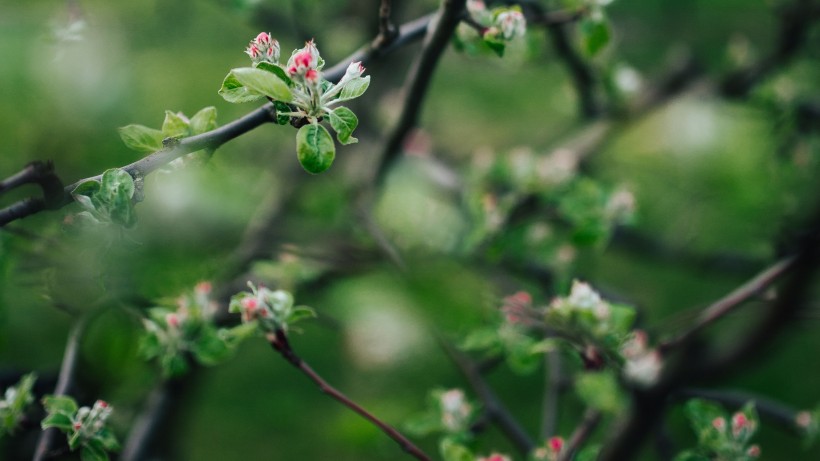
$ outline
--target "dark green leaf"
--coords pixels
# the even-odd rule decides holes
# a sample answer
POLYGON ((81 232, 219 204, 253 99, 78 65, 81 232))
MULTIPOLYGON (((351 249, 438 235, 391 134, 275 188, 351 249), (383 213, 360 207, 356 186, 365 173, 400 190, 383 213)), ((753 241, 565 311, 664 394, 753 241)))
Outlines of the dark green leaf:
POLYGON ((331 165, 335 157, 335 148, 332 138, 326 129, 322 126, 318 124, 309 124, 300 128, 296 136, 297 146, 297 155, 300 163, 305 170, 312 174, 316 174, 326 171, 331 165))
POLYGON ((230 356, 231 351, 225 343, 225 341, 218 335, 217 331, 211 328, 204 328, 201 332, 200 336, 191 343, 192 352, 199 363, 210 366, 218 363, 224 360, 230 356))
POLYGON ((95 441, 90 441, 84 445, 81 451, 81 461, 108 461, 109 459, 108 455, 105 451, 101 444, 97 443, 91 443, 95 441))
POLYGON ((330 124, 337 134, 337 138, 341 144, 345 145, 358 142, 358 139, 352 136, 352 133, 358 125, 358 120, 356 116, 351 110, 346 107, 339 107, 329 113, 330 124))
POLYGON ((291 312, 291 313, 286 320, 287 323, 294 323, 307 318, 316 318, 316 313, 312 308, 305 306, 296 306, 291 312))
POLYGON ((117 451, 121 448, 119 443, 113 433, 107 428, 102 428, 95 436, 96 440, 98 440, 101 445, 105 450, 110 451, 117 451))
POLYGON ((163 147, 161 142, 164 138, 162 131, 154 129, 141 125, 131 124, 118 129, 121 138, 128 148, 141 152, 153 152, 159 150, 163 147))
POLYGON ((41 426, 43 430, 44 429, 52 427, 57 428, 64 432, 67 432, 71 430, 73 426, 73 422, 71 417, 66 413, 58 412, 48 414, 41 422, 41 426))
POLYGON ((587 18, 581 21, 580 28, 583 48, 587 55, 594 56, 607 45, 610 39, 610 31, 608 22, 603 18, 591 19, 593 18, 587 18))
POLYGON ((276 110, 276 122, 280 125, 287 125, 290 121, 291 116, 281 114, 284 113, 292 112, 292 108, 287 104, 280 101, 274 101, 274 106, 276 110))

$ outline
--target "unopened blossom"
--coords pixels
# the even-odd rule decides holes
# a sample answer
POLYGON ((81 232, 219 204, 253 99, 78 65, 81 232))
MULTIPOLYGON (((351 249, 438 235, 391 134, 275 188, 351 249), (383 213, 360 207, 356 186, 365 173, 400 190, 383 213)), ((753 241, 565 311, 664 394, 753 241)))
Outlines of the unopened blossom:
POLYGON ((749 456, 755 458, 759 457, 761 453, 761 448, 757 445, 752 445, 747 449, 746 454, 749 456))
POLYGON ((306 45, 302 49, 295 51, 289 60, 286 66, 288 72, 291 76, 300 75, 304 76, 309 70, 317 68, 319 63, 319 52, 312 39, 304 44, 306 45))
POLYGON ((536 449, 533 453, 534 458, 538 461, 556 461, 561 454, 565 444, 565 442, 563 438, 559 436, 555 436, 548 439, 543 446, 536 449))
POLYGON ((521 11, 514 9, 509 9, 509 10, 499 13, 496 19, 496 24, 500 29, 501 37, 506 40, 510 40, 524 36, 526 31, 526 21, 521 11))
POLYGON ((497 453, 493 453, 486 457, 481 457, 476 460, 478 461, 512 461, 510 457, 509 456, 497 453))
POLYGON ((662 355, 656 350, 651 350, 646 353, 633 358, 627 359, 623 371, 624 377, 628 380, 638 385, 646 387, 653 385, 658 381, 663 367, 662 355))
POLYGON ((716 417, 712 422, 712 426, 717 430, 722 433, 725 432, 726 428, 726 422, 725 418, 721 417, 716 417))
POLYGON ((570 294, 568 298, 568 302, 576 307, 584 309, 592 309, 598 306, 602 301, 601 297, 596 291, 592 289, 590 285, 586 283, 574 280, 572 285, 570 294))
POLYGON ((441 394, 439 402, 442 414, 442 423, 447 430, 454 432, 458 432, 465 429, 470 415, 472 412, 472 407, 466 400, 464 392, 459 389, 452 389, 441 394))
POLYGON ((262 62, 267 62, 277 64, 280 57, 280 47, 278 41, 272 38, 270 34, 266 32, 261 32, 251 41, 246 51, 246 52, 254 63, 254 64, 258 64, 262 62))
POLYGON ((732 417, 732 433, 735 438, 742 438, 754 431, 755 427, 754 421, 749 419, 743 412, 736 412, 732 417))
POLYGON ((807 411, 802 411, 796 414, 795 421, 796 425, 801 428, 805 429, 810 427, 813 421, 811 413, 807 411))

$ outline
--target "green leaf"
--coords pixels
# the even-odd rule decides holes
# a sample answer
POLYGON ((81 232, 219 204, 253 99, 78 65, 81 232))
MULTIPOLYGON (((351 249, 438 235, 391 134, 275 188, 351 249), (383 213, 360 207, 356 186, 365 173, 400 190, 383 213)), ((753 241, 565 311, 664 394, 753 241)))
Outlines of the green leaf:
POLYGON ((182 138, 190 135, 189 120, 180 114, 165 110, 165 118, 161 130, 164 137, 182 138))
POLYGON ((204 365, 211 366, 217 364, 230 356, 231 351, 214 328, 204 328, 198 338, 191 343, 191 350, 198 362, 204 365))
POLYGON ((274 101, 274 106, 276 110, 276 120, 277 124, 282 125, 287 125, 290 121, 291 117, 288 115, 282 115, 282 113, 292 112, 293 110, 289 105, 280 101, 274 101))
POLYGON ((188 363, 185 358, 176 352, 172 352, 162 356, 160 360, 160 365, 163 371, 163 374, 167 377, 179 376, 184 374, 188 371, 189 367, 188 363))
POLYGON ((100 443, 90 443, 93 441, 90 441, 84 445, 81 451, 81 461, 108 461, 109 459, 108 455, 103 448, 100 443))
POLYGON ((339 107, 329 113, 330 124, 337 134, 337 138, 341 144, 345 145, 359 142, 357 138, 351 136, 358 124, 358 120, 356 116, 351 110, 346 107, 339 107))
POLYGON ((689 451, 682 452, 675 457, 673 461, 710 461, 709 457, 702 455, 694 451, 688 450, 689 451))
POLYGON ((231 71, 239 83, 243 85, 251 91, 271 98, 279 101, 288 102, 292 100, 292 94, 287 84, 275 75, 270 72, 255 68, 238 68, 231 71))
POLYGON ((239 81, 231 71, 225 78, 218 93, 220 95, 228 102, 235 103, 252 102, 263 98, 263 95, 251 91, 241 83, 239 81))
POLYGON ((607 45, 610 40, 610 30, 608 22, 602 17, 598 18, 587 18, 581 21, 580 25, 580 29, 582 40, 582 45, 584 50, 588 56, 594 56, 607 45))
POLYGON ((503 57, 505 51, 506 45, 504 41, 494 38, 485 38, 483 42, 486 46, 498 56, 503 57))
POLYGON ((405 431, 414 436, 421 437, 443 430, 441 420, 441 416, 436 412, 426 412, 415 416, 414 416, 405 421, 403 425, 405 431))
POLYGON ((316 313, 312 308, 305 306, 296 306, 288 317, 286 321, 288 323, 294 323, 307 318, 316 318, 316 313))
POLYGON ((336 100, 339 101, 346 101, 361 96, 368 88, 370 81, 370 75, 365 77, 359 77, 353 78, 345 82, 336 100))
POLYGON ((600 450, 601 446, 596 444, 584 447, 577 455, 574 459, 574 461, 595 461, 598 457, 600 450))
POLYGON ((296 140, 297 144, 297 155, 300 163, 306 171, 312 174, 317 174, 326 171, 331 165, 335 157, 335 148, 332 138, 326 129, 321 125, 315 123, 306 125, 300 128, 297 134, 296 140))
POLYGON ((162 141, 165 137, 162 131, 154 129, 142 125, 132 124, 117 129, 122 140, 128 148, 141 152, 153 152, 162 149, 162 141))
POLYGON ((271 63, 265 62, 261 62, 256 65, 257 68, 270 72, 274 74, 278 77, 290 87, 294 86, 293 85, 293 81, 287 74, 283 68, 277 65, 271 63))
POLYGON ((68 414, 60 412, 48 414, 41 422, 41 428, 45 429, 53 427, 58 429, 64 432, 67 432, 71 430, 73 426, 73 422, 71 417, 68 414))
POLYGON ((475 458, 468 448, 448 438, 444 438, 440 444, 440 452, 444 461, 474 461, 475 458))
POLYGON ((73 398, 66 396, 60 396, 48 395, 43 398, 43 403, 44 407, 48 413, 61 413, 69 415, 73 415, 79 409, 73 398))
POLYGON ((616 414, 625 408, 625 403, 615 376, 611 372, 601 371, 603 372, 585 373, 580 375, 575 384, 575 389, 581 400, 589 406, 609 414, 616 414))
POLYGON ((95 436, 95 437, 106 451, 116 451, 120 450, 121 446, 112 432, 107 428, 102 428, 95 436))
POLYGON ((135 184, 131 175, 122 169, 114 168, 105 171, 102 176, 101 188, 100 193, 104 194, 105 196, 113 198, 118 195, 123 194, 130 200, 133 196, 135 189, 135 184))
POLYGON ((214 129, 218 126, 216 122, 217 112, 216 107, 210 106, 202 109, 195 114, 190 120, 190 134, 193 135, 205 133, 214 129))

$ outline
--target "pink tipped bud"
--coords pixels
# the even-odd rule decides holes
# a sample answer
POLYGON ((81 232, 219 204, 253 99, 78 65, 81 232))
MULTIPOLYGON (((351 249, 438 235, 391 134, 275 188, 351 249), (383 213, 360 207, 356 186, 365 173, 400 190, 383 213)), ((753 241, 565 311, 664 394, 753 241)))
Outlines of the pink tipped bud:
POLYGON ((747 449, 746 454, 751 457, 755 458, 759 457, 761 453, 761 448, 757 445, 752 445, 747 449))
POLYGON ((257 45, 253 44, 247 48, 246 52, 251 58, 251 59, 255 61, 260 58, 262 53, 261 52, 257 45))
POLYGON ((724 432, 726 428, 726 422, 725 418, 721 417, 716 417, 712 422, 712 426, 717 430, 721 432, 724 432))
POLYGON ((195 289, 196 293, 206 295, 211 293, 212 289, 212 285, 211 283, 207 281, 202 281, 204 282, 199 282, 195 287, 195 289))
POLYGON ((258 307, 258 299, 251 297, 247 297, 241 300, 241 305, 244 310, 249 313, 253 313, 258 307))
POLYGON ((104 409, 109 407, 109 404, 105 401, 101 400, 97 400, 94 405, 104 409))
POLYGON ((555 453, 560 453, 564 445, 564 438, 555 436, 557 437, 552 437, 547 441, 547 445, 550 450, 555 453))
POLYGON ((75 431, 79 431, 81 429, 82 425, 80 422, 74 422, 72 425, 72 426, 75 431))
POLYGON ((314 69, 309 69, 305 74, 305 79, 312 83, 313 83, 317 82, 318 78, 318 71, 314 69))
POLYGON ((165 320, 167 325, 175 329, 179 329, 180 323, 178 315, 173 313, 170 313, 166 315, 165 320))
POLYGON ((254 40, 256 44, 260 45, 261 46, 268 46, 271 44, 272 40, 270 34, 265 32, 260 32, 254 40))
POLYGON ((752 429, 753 422, 748 419, 745 414, 741 412, 736 412, 732 417, 732 432, 735 437, 739 437, 743 431, 747 431, 752 429))
POLYGON ((294 56, 294 64, 297 69, 302 68, 307 68, 311 67, 311 61, 312 63, 310 52, 306 50, 302 51, 294 56))

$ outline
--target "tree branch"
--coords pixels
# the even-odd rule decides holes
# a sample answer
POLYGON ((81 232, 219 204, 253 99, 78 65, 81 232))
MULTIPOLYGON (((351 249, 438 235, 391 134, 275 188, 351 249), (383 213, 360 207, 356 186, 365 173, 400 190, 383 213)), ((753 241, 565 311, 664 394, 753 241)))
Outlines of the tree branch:
POLYGON ((434 71, 458 23, 465 6, 466 0, 443 0, 433 30, 429 31, 422 51, 409 73, 404 89, 405 95, 401 113, 397 122, 385 143, 375 175, 376 182, 381 182, 385 177, 388 170, 397 159, 401 153, 402 144, 409 131, 416 126, 420 111, 434 71))
POLYGON ((570 461, 578 450, 589 437, 601 421, 603 415, 597 410, 591 409, 587 410, 582 421, 574 431, 567 442, 558 461, 570 461))

